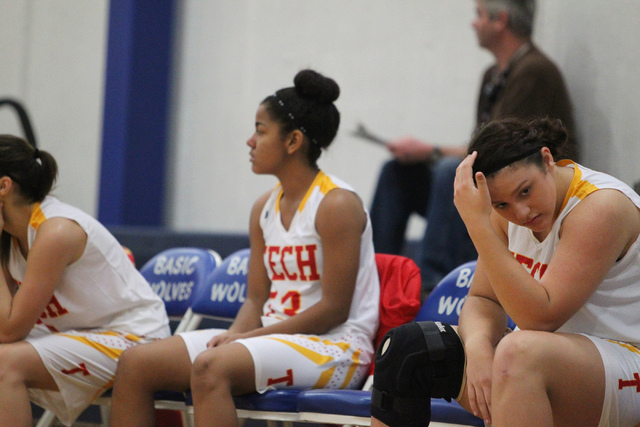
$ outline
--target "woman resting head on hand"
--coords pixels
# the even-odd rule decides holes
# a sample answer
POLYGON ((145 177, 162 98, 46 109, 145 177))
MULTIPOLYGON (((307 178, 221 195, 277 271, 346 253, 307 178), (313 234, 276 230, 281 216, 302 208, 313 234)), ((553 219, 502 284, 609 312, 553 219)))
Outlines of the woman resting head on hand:
POLYGON ((168 336, 170 332, 163 302, 153 291, 142 275, 137 271, 120 244, 96 219, 50 195, 57 175, 57 163, 49 152, 37 149, 21 138, 9 135, 0 135, 0 227, 2 231, 0 255, 3 270, 0 279, 0 389, 3 398, 0 407, 0 424, 8 426, 32 426, 30 400, 47 409, 51 409, 62 423, 69 426, 91 402, 111 386, 119 356, 127 348, 168 336))
MULTIPOLYGON (((630 187, 613 177, 561 158, 567 134, 560 121, 543 118, 528 121, 510 118, 489 122, 476 133, 469 146, 469 154, 458 167, 454 185, 456 206, 478 251, 479 257, 469 293, 460 315, 457 340, 454 332, 443 328, 441 335, 451 341, 451 354, 464 353, 463 363, 437 366, 438 371, 428 371, 427 377, 449 377, 451 389, 460 390, 440 397, 456 398, 461 405, 493 426, 634 426, 640 423, 640 395, 637 391, 640 354, 640 198, 630 187), (519 326, 516 331, 505 334, 508 316, 519 326)), ((374 421, 397 426, 393 411, 372 408, 374 421)), ((389 387, 387 379, 398 373, 378 372, 380 366, 377 355, 374 386, 389 387)), ((438 387, 415 386, 414 395, 433 396, 438 387)), ((403 390, 382 390, 402 397, 403 390)), ((420 418, 417 414, 405 414, 405 419, 420 418)))

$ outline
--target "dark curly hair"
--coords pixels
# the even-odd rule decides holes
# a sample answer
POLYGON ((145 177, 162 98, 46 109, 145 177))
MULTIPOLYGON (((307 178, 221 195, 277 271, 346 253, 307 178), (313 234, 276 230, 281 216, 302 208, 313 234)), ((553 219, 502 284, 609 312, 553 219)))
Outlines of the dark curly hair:
POLYGON ((543 147, 547 147, 555 159, 564 158, 568 136, 567 131, 559 119, 540 118, 525 120, 514 118, 505 118, 492 121, 481 127, 474 135, 469 145, 468 153, 477 152, 477 156, 473 166, 474 173, 480 171, 487 177, 510 165, 520 162, 524 164, 535 164, 539 167, 543 168, 543 159, 540 151, 543 147))

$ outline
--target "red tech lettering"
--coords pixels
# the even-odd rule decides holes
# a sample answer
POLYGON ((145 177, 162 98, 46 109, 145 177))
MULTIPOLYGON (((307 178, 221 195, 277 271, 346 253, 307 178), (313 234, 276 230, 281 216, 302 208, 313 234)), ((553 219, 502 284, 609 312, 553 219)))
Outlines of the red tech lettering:
MULTIPOLYGON (((55 318, 67 314, 68 310, 63 307, 57 299, 55 295, 52 295, 49 303, 45 309, 40 315, 40 319, 55 318)), ((16 282, 19 288, 22 282, 16 282)), ((53 332, 58 332, 55 328, 52 329, 53 332)), ((39 323, 43 323, 39 320, 38 321, 39 323)), ((51 329, 52 327, 46 326, 51 329)))
POLYGON ((626 387, 636 387, 636 392, 640 394, 640 374, 638 373, 634 373, 634 380, 625 380, 619 379, 619 390, 621 390, 626 387))
POLYGON ((301 297, 299 291, 288 291, 282 298, 282 302, 283 304, 290 300, 291 308, 284 309, 284 314, 290 316, 294 316, 300 309, 301 304, 300 299, 301 297))
POLYGON ((286 386, 292 386, 293 384, 293 373, 291 369, 288 369, 285 376, 280 378, 272 378, 268 379, 267 385, 269 386, 280 383, 285 383, 286 386))
POLYGON ((78 367, 70 369, 70 370, 63 369, 61 372, 64 374, 68 375, 72 375, 78 373, 82 373, 83 376, 89 376, 90 374, 86 367, 85 363, 80 363, 78 367))
MULTIPOLYGON (((273 280, 284 280, 284 274, 276 271, 276 263, 274 260, 274 255, 280 255, 280 247, 276 246, 269 246, 264 248, 268 255, 268 264, 273 276, 273 280)), ((280 257, 280 265, 282 265, 282 257, 280 257)))
POLYGON ((534 259, 518 254, 514 254, 517 261, 523 265, 530 272, 531 276, 535 277, 539 270, 539 278, 542 278, 548 266, 549 265, 538 262, 534 264, 534 259))
MULTIPOLYGON (((274 314, 275 312, 275 311, 272 306, 271 303, 268 303, 267 306, 268 311, 265 312, 265 315, 274 314)), ((270 292, 269 298, 271 299, 271 300, 276 298, 277 294, 277 292, 270 292)))
POLYGON ((296 258, 298 265, 300 273, 300 279, 306 281, 315 281, 321 279, 317 271, 317 266, 315 252, 317 249, 317 244, 312 244, 314 245, 295 246, 296 252, 296 258), (309 268, 311 274, 307 275, 305 273, 305 268, 309 268), (307 259, 303 261, 303 255, 306 251, 307 255, 307 259))
MULTIPOLYGON (((317 244, 308 245, 286 246, 282 247, 276 246, 271 246, 265 247, 265 253, 267 256, 267 264, 272 276, 273 281, 293 280, 310 281, 315 281, 320 279, 317 265, 316 256, 317 244), (295 250, 295 261, 297 265, 297 272, 288 270, 287 265, 286 259, 294 255, 295 250)), ((291 269, 291 260, 288 261, 291 269)))
POLYGON ((538 270, 540 271, 539 276, 541 279, 544 274, 545 273, 548 266, 548 264, 542 264, 539 262, 535 264, 534 267, 531 272, 531 275, 535 277, 535 273, 536 274, 538 270))
POLYGON ((53 295, 49 303, 46 308, 43 312, 40 317, 41 319, 54 318, 67 314, 68 310, 62 307, 60 303, 54 295, 53 295))
POLYGON ((292 273, 294 274, 289 273, 289 272, 286 267, 286 263, 284 262, 285 254, 288 253, 292 255, 293 253, 293 247, 291 246, 287 246, 282 249, 281 264, 282 267, 284 272, 289 280, 297 280, 298 276, 297 273, 292 273))
POLYGON ((533 265, 533 259, 524 256, 519 254, 515 255, 516 260, 524 266, 530 271, 533 265))
POLYGON ((48 330, 54 333, 60 332, 54 326, 48 325, 41 321, 43 320, 39 319, 36 322, 36 324, 41 324, 48 328, 48 330))

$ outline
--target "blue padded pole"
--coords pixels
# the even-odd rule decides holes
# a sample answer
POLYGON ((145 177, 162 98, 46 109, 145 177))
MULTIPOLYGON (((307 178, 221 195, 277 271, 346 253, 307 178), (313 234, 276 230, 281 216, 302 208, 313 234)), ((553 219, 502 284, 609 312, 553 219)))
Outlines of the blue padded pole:
POLYGON ((163 226, 164 214, 165 182, 172 48, 172 38, 175 2, 171 0, 110 0, 107 55, 98 218, 106 225, 130 225, 163 226))

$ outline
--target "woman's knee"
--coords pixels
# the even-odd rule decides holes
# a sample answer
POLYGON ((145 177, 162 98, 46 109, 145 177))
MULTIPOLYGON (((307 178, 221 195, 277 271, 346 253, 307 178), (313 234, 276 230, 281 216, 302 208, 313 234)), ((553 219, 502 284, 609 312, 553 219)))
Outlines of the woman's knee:
POLYGON ((133 379, 138 380, 145 376, 148 371, 144 368, 148 365, 148 359, 146 355, 146 349, 141 346, 137 346, 128 349, 123 352, 119 358, 116 370, 116 381, 129 381, 133 379))
POLYGON ((16 375, 18 371, 12 352, 8 345, 0 345, 0 360, 2 360, 2 363, 0 363, 0 383, 4 384, 8 382, 12 382, 16 380, 16 375))
POLYGON ((197 356, 191 368, 191 387, 193 391, 214 390, 225 390, 237 394, 249 393, 256 390, 254 361, 250 352, 243 344, 232 343, 218 347, 209 349, 197 356))
POLYGON ((139 345, 126 350, 120 357, 117 368, 115 385, 126 383, 128 387, 135 387, 140 390, 155 391, 166 389, 180 391, 186 390, 189 386, 191 365, 189 355, 183 340, 176 336, 146 344, 139 345))
POLYGON ((197 390, 203 388, 211 389, 217 385, 225 382, 228 375, 225 365, 224 359, 217 349, 210 349, 198 355, 194 361, 191 371, 191 381, 192 389, 197 390))
POLYGON ((26 387, 47 390, 57 390, 57 385, 47 368, 44 361, 34 346, 30 343, 26 341, 19 341, 17 342, 4 344, 0 345, 0 381, 0 385, 5 391, 10 387, 16 387, 21 388, 26 387))
POLYGON ((493 372, 494 381, 506 380, 516 375, 536 375, 537 369, 541 366, 540 359, 544 354, 540 350, 547 332, 519 331, 515 331, 505 336, 499 343, 497 347, 494 359, 493 372))

